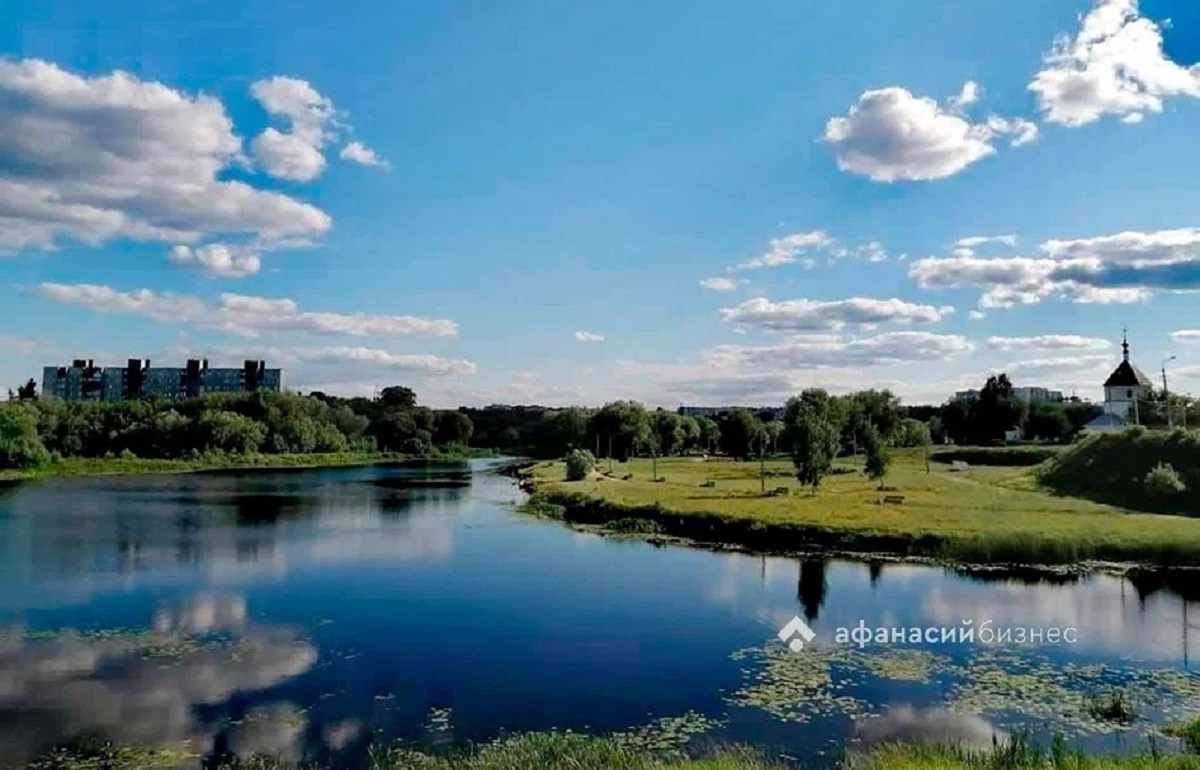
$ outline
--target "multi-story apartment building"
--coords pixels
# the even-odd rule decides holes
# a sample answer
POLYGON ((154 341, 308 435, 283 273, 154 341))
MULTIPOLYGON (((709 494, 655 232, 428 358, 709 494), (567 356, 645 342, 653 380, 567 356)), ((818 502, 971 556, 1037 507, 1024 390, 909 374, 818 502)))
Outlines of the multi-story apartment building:
POLYGON ((246 360, 241 368, 210 368, 207 359, 189 359, 185 367, 151 367, 149 360, 129 359, 124 367, 97 368, 92 360, 77 359, 68 367, 45 367, 43 371, 43 394, 69 401, 93 400, 114 401, 142 398, 165 398, 173 400, 198 397, 207 393, 229 393, 263 391, 280 392, 282 385, 281 369, 267 369, 263 361, 246 360))

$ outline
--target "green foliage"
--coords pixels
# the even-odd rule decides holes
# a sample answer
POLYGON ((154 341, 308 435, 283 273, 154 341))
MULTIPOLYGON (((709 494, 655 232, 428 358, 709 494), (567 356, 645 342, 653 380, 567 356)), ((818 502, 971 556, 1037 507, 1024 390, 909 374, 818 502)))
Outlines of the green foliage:
POLYGON ((840 431, 830 418, 831 412, 817 399, 806 402, 803 397, 789 401, 785 411, 786 433, 796 477, 802 484, 811 488, 814 494, 824 478, 831 473, 840 443, 840 431))
POLYGON ((18 387, 16 394, 17 400, 33 400, 37 398, 38 392, 37 384, 34 379, 30 379, 22 386, 18 387))
POLYGON ((454 410, 436 413, 434 438, 437 444, 464 446, 468 445, 473 434, 473 424, 469 416, 461 411, 454 410))
POLYGON ((910 448, 928 446, 932 443, 931 426, 919 420, 906 418, 901 420, 893 436, 891 444, 900 448, 910 448))
POLYGON ((721 430, 719 424, 711 418, 703 417, 696 420, 700 430, 700 443, 705 452, 714 452, 718 449, 721 439, 721 430))
POLYGON ((885 443, 879 432, 871 425, 864 433, 864 448, 865 458, 864 471, 868 477, 882 485, 887 475, 891 460, 885 443))
POLYGON ((1146 490, 1152 495, 1160 497, 1169 497, 1183 493, 1187 490, 1186 484, 1172 465, 1164 462, 1157 465, 1146 474, 1145 481, 1146 490))
POLYGON ((649 415, 641 404, 631 401, 617 401, 605 405, 600 409, 593 413, 589 422, 589 434, 600 437, 601 452, 608 454, 610 445, 613 458, 622 461, 648 447, 653 433, 649 415))
POLYGON ((22 404, 18 403, 0 404, 0 469, 20 469, 35 468, 50 462, 50 456, 38 434, 36 415, 22 404))
POLYGON ((230 411, 218 410, 204 413, 197 422, 198 447, 203 451, 211 451, 236 454, 250 454, 256 452, 266 436, 267 431, 265 426, 245 416, 230 411))
POLYGON ((760 443, 765 437, 763 425, 756 415, 746 409, 738 408, 725 414, 719 425, 719 446, 726 455, 738 459, 745 459, 757 455, 760 449, 760 443))
POLYGON ((596 466, 596 460, 590 451, 582 449, 574 449, 565 457, 566 481, 580 481, 586 478, 596 466))
POLYGON ((682 419, 678 414, 659 409, 650 415, 652 431, 656 440, 656 449, 659 454, 666 456, 677 454, 682 450, 687 434, 682 419))
POLYGON ((1115 691, 1105 694, 1092 696, 1087 705, 1088 714, 1097 721, 1114 723, 1124 725, 1130 724, 1138 719, 1138 714, 1124 692, 1120 691, 1115 691))
POLYGON ((1195 718, 1185 723, 1171 726, 1167 728, 1166 733, 1179 739, 1184 749, 1189 753, 1195 755, 1200 755, 1200 718, 1195 718))

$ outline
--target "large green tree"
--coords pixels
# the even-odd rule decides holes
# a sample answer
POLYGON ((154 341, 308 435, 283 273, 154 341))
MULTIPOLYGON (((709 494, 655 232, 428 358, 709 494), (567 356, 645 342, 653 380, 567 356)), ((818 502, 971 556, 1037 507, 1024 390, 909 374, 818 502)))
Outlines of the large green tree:
POLYGON ((823 390, 804 391, 799 397, 789 400, 785 407, 785 422, 784 438, 793 463, 797 479, 815 493, 824 478, 831 472, 841 444, 841 427, 836 421, 841 413, 823 390))
POLYGON ((601 452, 607 454, 611 446, 612 458, 622 461, 645 449, 648 445, 652 432, 649 414, 641 404, 631 401, 616 401, 605 405, 593 414, 590 421, 589 430, 590 435, 599 437, 601 452))
POLYGON ((658 453, 663 456, 674 455, 682 450, 687 435, 681 418, 677 413, 660 410, 651 414, 652 431, 656 439, 658 453))
POLYGON ((735 408, 724 415, 719 425, 719 442, 722 451, 730 457, 743 460, 758 454, 766 434, 762 424, 754 413, 742 408, 735 408))

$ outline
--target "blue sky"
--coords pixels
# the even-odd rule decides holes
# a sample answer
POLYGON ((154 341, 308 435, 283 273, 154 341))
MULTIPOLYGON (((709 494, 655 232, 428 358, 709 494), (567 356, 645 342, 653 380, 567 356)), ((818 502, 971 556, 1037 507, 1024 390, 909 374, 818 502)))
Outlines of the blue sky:
POLYGON ((1117 359, 1121 328, 1128 325, 1137 363, 1152 372, 1171 354, 1175 389, 1200 391, 1200 214, 1194 191, 1200 170, 1200 8, 1188 0, 982 0, 971 4, 794 1, 445 4, 362 2, 351 12, 322 2, 58 3, 10 1, 0 40, 0 226, 0 381, 13 387, 45 366, 83 356, 110 363, 145 356, 165 366, 202 353, 217 365, 260 356, 284 366, 286 386, 353 394, 406 382, 428 403, 588 403, 629 396, 657 405, 777 402, 805 387, 890 387, 910 402, 935 402, 1002 369, 1020 383, 1094 395, 1117 359))

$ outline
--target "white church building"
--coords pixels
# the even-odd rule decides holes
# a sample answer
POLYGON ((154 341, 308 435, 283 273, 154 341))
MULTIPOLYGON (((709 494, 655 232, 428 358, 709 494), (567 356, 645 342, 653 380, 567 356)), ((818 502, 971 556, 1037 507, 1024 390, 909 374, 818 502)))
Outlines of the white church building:
POLYGON ((1141 423, 1138 411, 1138 399, 1148 395, 1153 389, 1150 379, 1131 362, 1129 344, 1126 336, 1122 342, 1123 359, 1104 383, 1104 396, 1103 413, 1085 426, 1086 431, 1100 432, 1121 430, 1129 425, 1141 423))

